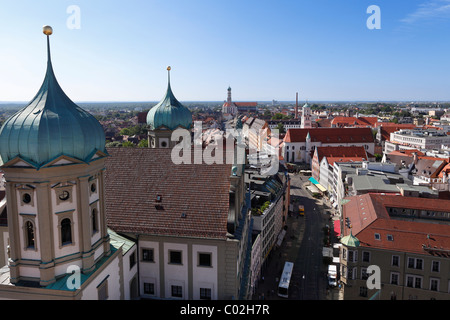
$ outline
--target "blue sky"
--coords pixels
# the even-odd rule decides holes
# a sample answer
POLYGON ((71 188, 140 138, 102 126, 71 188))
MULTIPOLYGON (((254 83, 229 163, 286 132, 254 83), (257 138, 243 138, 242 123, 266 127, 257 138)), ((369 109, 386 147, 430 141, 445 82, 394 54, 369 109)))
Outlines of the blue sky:
POLYGON ((167 82, 166 66, 171 65, 172 88, 179 101, 220 101, 226 99, 226 88, 233 87, 233 101, 295 100, 295 95, 298 91, 300 100, 450 100, 450 0, 278 0, 132 0, 128 1, 106 0, 20 0, 12 1, 0 0, 0 101, 30 101, 39 88, 44 76, 46 64, 46 41, 41 29, 44 24, 52 25, 54 32, 50 39, 53 65, 58 81, 73 101, 159 101, 165 93, 167 82), (369 5, 378 5, 381 13, 381 30, 369 30, 366 25, 369 5), (73 13, 66 11, 71 4, 79 7, 79 29, 69 29, 66 22, 73 22, 73 13))

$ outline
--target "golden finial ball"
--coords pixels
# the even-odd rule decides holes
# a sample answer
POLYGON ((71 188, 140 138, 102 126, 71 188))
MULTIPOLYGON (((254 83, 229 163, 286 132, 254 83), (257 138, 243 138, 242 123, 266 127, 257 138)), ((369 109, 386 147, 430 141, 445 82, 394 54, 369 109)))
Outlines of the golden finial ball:
POLYGON ((170 65, 169 67, 168 65, 167 70, 170 71, 171 69, 170 65))
POLYGON ((44 26, 43 27, 43 33, 48 36, 52 34, 53 32, 53 30, 51 26, 46 25, 44 26))

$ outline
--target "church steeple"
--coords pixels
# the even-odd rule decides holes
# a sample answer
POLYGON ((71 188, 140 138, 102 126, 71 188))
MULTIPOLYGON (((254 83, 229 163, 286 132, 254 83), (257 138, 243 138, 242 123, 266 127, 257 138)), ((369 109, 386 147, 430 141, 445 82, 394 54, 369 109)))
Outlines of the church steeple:
POLYGON ((165 96, 163 98, 158 104, 151 108, 147 115, 147 124, 149 127, 149 146, 155 148, 168 148, 171 144, 170 137, 172 132, 178 128, 182 128, 190 130, 192 127, 192 114, 189 109, 184 106, 178 101, 173 93, 171 88, 170 75, 171 68, 170 65, 167 69, 168 73, 168 85, 165 96))
POLYGON ((7 120, 0 131, 0 152, 3 162, 2 168, 6 181, 9 241, 11 250, 9 258, 10 282, 15 285, 23 281, 34 282, 37 286, 46 287, 66 275, 68 264, 78 266, 81 272, 86 274, 94 270, 98 261, 111 253, 104 209, 103 185, 105 153, 105 140, 102 127, 95 118, 72 102, 62 90, 55 78, 51 61, 49 37, 52 33, 51 27, 44 26, 43 32, 47 37, 47 69, 44 81, 38 93, 27 106, 7 120))

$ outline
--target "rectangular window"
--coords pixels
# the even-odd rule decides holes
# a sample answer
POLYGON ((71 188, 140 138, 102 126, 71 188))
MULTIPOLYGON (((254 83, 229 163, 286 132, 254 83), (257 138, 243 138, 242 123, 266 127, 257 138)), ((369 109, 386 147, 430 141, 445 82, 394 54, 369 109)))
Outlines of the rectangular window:
POLYGON ((130 254, 129 258, 130 270, 136 263, 136 251, 134 251, 134 252, 130 254))
POLYGON ((415 288, 422 288, 422 278, 420 277, 416 277, 415 280, 415 288))
POLYGON ((423 259, 416 259, 416 269, 422 270, 423 268, 423 259))
POLYGON ((435 272, 440 272, 440 262, 438 261, 432 261, 432 270, 430 271, 435 272))
POLYGON ((169 263, 172 264, 182 264, 182 252, 180 251, 174 251, 170 250, 169 253, 169 263))
POLYGON ((438 291, 439 289, 439 279, 431 278, 430 279, 430 290, 433 291, 438 291))
POLYGON ((361 278, 362 280, 366 280, 368 279, 367 268, 361 268, 361 278))
POLYGON ((154 287, 154 283, 144 283, 144 294, 148 294, 153 295, 155 294, 154 287))
POLYGON ((98 300, 107 300, 108 298, 108 280, 106 279, 102 281, 97 287, 98 300))
POLYGON ((396 255, 393 255, 392 258, 392 266, 400 267, 399 266, 400 257, 396 255))
POLYGON ((198 265, 204 267, 210 267, 212 266, 211 261, 211 253, 199 253, 198 256, 198 265))
POLYGON ((408 275, 406 277, 406 286, 412 288, 422 288, 422 277, 418 276, 408 275))
POLYGON ((150 262, 154 262, 154 250, 152 249, 142 249, 142 261, 150 262))
POLYGON ((362 287, 360 287, 360 291, 359 295, 362 297, 367 297, 368 293, 368 288, 364 286, 362 287))
POLYGON ((414 282, 414 277, 412 276, 407 276, 406 286, 409 287, 411 287, 412 289, 414 282))
POLYGON ((363 259, 362 257, 363 262, 370 262, 370 252, 364 251, 363 254, 363 259))
POLYGON ((211 289, 209 288, 200 288, 200 299, 205 300, 211 300, 211 289))
POLYGON ((171 287, 171 291, 172 297, 175 297, 182 298, 183 294, 182 293, 182 286, 180 286, 172 285, 171 287))
POLYGON ((408 268, 412 269, 416 269, 421 270, 423 269, 423 259, 418 258, 414 258, 408 257, 408 268))
POLYGON ((391 273, 390 278, 390 284, 397 285, 399 285, 399 273, 393 273, 395 272, 391 273))

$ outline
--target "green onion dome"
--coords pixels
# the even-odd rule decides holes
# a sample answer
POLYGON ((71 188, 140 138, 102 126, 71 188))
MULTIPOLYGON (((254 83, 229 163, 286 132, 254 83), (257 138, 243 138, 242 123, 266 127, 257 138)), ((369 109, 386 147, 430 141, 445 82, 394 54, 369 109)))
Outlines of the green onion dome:
POLYGON ((105 135, 101 124, 90 114, 75 104, 63 91, 59 85, 54 74, 50 57, 49 34, 47 36, 47 44, 48 58, 46 75, 42 85, 38 92, 28 105, 13 115, 5 122, 0 130, 0 155, 4 164, 17 156, 39 167, 48 162, 62 155, 88 162, 95 152, 100 151, 105 152, 105 135))
MULTIPOLYGON (((174 130, 180 127, 186 129, 190 129, 192 126, 192 115, 189 109, 182 105, 176 98, 173 93, 171 89, 170 82, 170 73, 169 76, 168 87, 164 97, 158 104, 151 108, 147 115, 147 123, 151 131, 162 128, 165 128, 170 130, 174 130)), ((168 71, 170 72, 170 67, 168 67, 168 71)))

